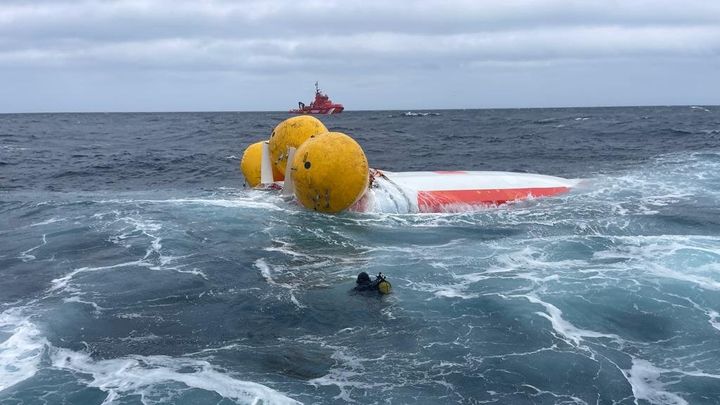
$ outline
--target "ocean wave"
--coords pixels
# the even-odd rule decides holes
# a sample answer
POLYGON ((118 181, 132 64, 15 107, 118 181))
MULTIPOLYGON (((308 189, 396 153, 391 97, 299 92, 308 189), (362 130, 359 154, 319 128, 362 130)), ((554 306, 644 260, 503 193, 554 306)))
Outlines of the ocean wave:
POLYGON ((206 361, 193 359, 164 356, 130 356, 116 359, 96 360, 84 353, 61 348, 49 348, 49 356, 54 368, 90 376, 86 386, 97 388, 108 394, 104 401, 108 403, 139 395, 151 403, 162 403, 181 400, 188 388, 193 388, 217 394, 221 397, 247 404, 267 403, 280 404, 299 404, 299 402, 259 383, 241 380, 219 370, 206 361))
POLYGON ((418 112, 408 111, 397 115, 392 114, 387 116, 390 118, 397 117, 422 117, 435 116, 439 116, 442 114, 435 112, 418 112))
POLYGON ((34 376, 40 367, 45 349, 49 344, 36 325, 31 322, 30 317, 24 315, 22 308, 16 307, 3 311, 0 315, 0 393, 12 386, 34 376))
MULTIPOLYGON (((30 402, 43 396, 65 402, 80 397, 119 402, 267 402, 277 401, 387 403, 427 402, 568 403, 703 403, 715 397, 720 365, 716 357, 720 319, 717 294, 720 289, 720 159, 712 115, 681 108, 443 112, 442 119, 386 119, 386 113, 355 113, 327 118, 330 126, 354 128, 371 161, 390 167, 456 167, 530 171, 588 179, 565 195, 450 213, 412 214, 395 200, 392 212, 320 214, 307 211, 271 193, 242 189, 237 165, 222 157, 235 156, 249 125, 235 114, 198 122, 213 122, 212 142, 197 142, 192 131, 157 133, 140 152, 122 149, 142 136, 145 120, 139 119, 131 137, 114 136, 112 154, 95 144, 80 149, 68 135, 44 158, 19 168, 33 168, 26 177, 11 165, 9 176, 24 184, 25 190, 5 192, 0 260, 3 268, 0 309, 0 401, 30 402), (389 296, 353 294, 354 279, 358 272, 384 273, 394 286, 389 296), (101 165, 106 156, 119 159, 95 176, 46 180, 55 172, 101 165), (182 155, 195 147, 206 155, 184 161, 182 155), (83 162, 61 160, 78 150, 83 162), (669 127, 694 132, 674 137, 669 127), (63 192, 43 192, 48 184, 63 192), (92 186, 105 191, 77 192, 92 186), (162 172, 152 165, 170 163, 162 172), (561 121, 566 130, 553 129, 561 121)), ((264 128, 284 114, 260 116, 264 128)), ((76 143, 105 136, 102 129, 76 143)))
MULTIPOLYGON (((89 387, 98 389, 107 394, 103 403, 111 403, 138 396, 144 397, 144 403, 163 403, 169 400, 180 400, 187 394, 188 388, 194 388, 242 403, 253 404, 261 403, 296 404, 300 402, 262 384, 239 379, 215 367, 206 361, 183 357, 157 356, 129 356, 112 359, 94 359, 89 354, 51 345, 30 318, 22 314, 23 308, 14 308, 0 313, 0 393, 13 396, 10 390, 14 386, 33 377, 41 370, 51 373, 68 372, 79 377, 77 381, 89 387), (45 358, 50 364, 43 364, 45 358)), ((209 395, 206 400, 212 400, 213 396, 209 395)), ((48 373, 44 378, 52 378, 48 373)), ((55 393, 63 397, 64 393, 55 393)))

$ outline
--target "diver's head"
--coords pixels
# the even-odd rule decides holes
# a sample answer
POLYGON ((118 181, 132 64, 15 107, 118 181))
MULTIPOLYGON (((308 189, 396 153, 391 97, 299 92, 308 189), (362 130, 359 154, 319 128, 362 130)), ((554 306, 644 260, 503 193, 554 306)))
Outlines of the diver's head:
POLYGON ((363 283, 368 283, 371 281, 369 276, 366 272, 362 272, 358 274, 357 278, 356 283, 360 284, 363 283))

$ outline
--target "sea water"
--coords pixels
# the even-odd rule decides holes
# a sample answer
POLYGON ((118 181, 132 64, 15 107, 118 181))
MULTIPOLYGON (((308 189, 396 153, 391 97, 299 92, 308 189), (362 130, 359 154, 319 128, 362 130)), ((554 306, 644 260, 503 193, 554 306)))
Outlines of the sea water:
POLYGON ((266 138, 285 113, 20 114, 0 116, 0 404, 72 404, 389 403, 620 403, 695 404, 720 402, 720 107, 685 107, 420 111, 349 112, 321 119, 329 129, 350 134, 363 146, 372 167, 394 171, 425 170, 507 170, 585 179, 582 186, 565 195, 447 214, 350 213, 332 216, 309 212, 275 194, 245 188, 238 164, 246 145, 266 138), (389 296, 353 294, 354 278, 359 272, 384 273, 394 285, 389 296))

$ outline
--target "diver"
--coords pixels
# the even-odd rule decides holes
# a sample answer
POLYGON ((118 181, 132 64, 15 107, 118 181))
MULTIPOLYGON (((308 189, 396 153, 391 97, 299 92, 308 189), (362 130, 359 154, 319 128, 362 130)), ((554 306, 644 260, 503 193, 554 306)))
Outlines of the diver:
POLYGON ((377 291, 381 294, 388 294, 391 292, 392 288, 391 284, 387 281, 385 276, 381 273, 379 273, 375 280, 371 280, 370 276, 365 272, 358 273, 355 289, 353 290, 362 292, 367 291, 377 291))

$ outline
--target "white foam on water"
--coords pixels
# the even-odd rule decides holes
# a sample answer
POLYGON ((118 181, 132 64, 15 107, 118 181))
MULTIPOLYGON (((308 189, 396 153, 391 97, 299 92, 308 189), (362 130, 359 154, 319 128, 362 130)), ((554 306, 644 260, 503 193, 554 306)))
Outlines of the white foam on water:
POLYGON ((313 256, 303 253, 298 252, 292 248, 295 246, 292 243, 281 240, 275 238, 271 241, 279 246, 266 247, 262 250, 269 252, 278 252, 282 254, 290 256, 295 258, 310 259, 314 258, 313 256))
POLYGON ((85 273, 128 267, 150 267, 150 264, 141 260, 133 261, 106 266, 92 267, 84 267, 76 269, 61 277, 52 280, 49 290, 51 292, 59 290, 66 290, 70 282, 78 275, 85 273))
POLYGON ((132 229, 124 228, 121 234, 110 238, 110 242, 121 243, 126 247, 130 247, 131 243, 125 243, 138 233, 150 239, 150 243, 141 261, 148 261, 147 266, 149 269, 158 271, 174 271, 179 273, 190 274, 198 276, 207 279, 206 274, 195 268, 187 270, 184 265, 169 266, 172 262, 189 257, 192 255, 175 256, 162 254, 162 237, 156 235, 163 230, 163 225, 157 221, 133 218, 134 217, 122 217, 113 222, 121 221, 131 225, 132 229), (149 262, 156 263, 155 266, 149 262))
MULTIPOLYGON (((406 287, 407 288, 417 291, 431 293, 436 298, 447 298, 474 299, 480 297, 479 293, 468 292, 468 289, 475 283, 492 278, 482 273, 474 273, 470 274, 462 275, 451 274, 453 281, 447 283, 421 282, 408 279, 406 287)), ((441 263, 429 263, 432 267, 440 269, 444 271, 449 271, 449 267, 441 263)))
POLYGON ((631 386, 635 398, 648 401, 653 404, 672 405, 688 405, 687 401, 675 393, 668 392, 665 388, 667 384, 660 381, 660 377, 669 370, 659 368, 647 361, 642 359, 632 358, 632 365, 630 370, 622 370, 625 377, 631 386))
MULTIPOLYGON (((172 262, 191 256, 190 255, 178 256, 164 255, 162 252, 162 237, 158 236, 158 233, 163 230, 163 226, 159 222, 150 220, 138 219, 131 217, 122 217, 117 220, 128 223, 132 226, 131 230, 124 229, 122 234, 111 238, 111 241, 116 242, 129 240, 130 237, 138 233, 145 236, 150 239, 150 243, 146 250, 145 254, 140 261, 150 261, 158 264, 152 265, 148 262, 146 267, 152 270, 164 271, 168 270, 180 273, 191 274, 207 279, 207 276, 201 271, 194 268, 189 270, 183 269, 183 265, 169 266, 172 262)), ((125 244, 128 248, 131 244, 125 244)))
POLYGON ((207 275, 202 271, 196 268, 186 269, 182 268, 185 267, 180 265, 176 266, 167 266, 166 264, 162 264, 158 266, 152 265, 147 266, 150 270, 159 271, 171 271, 183 274, 188 274, 192 275, 208 280, 207 275))
MULTIPOLYGON (((668 295, 688 302, 693 308, 706 314, 709 324, 715 329, 720 330, 720 313, 712 309, 705 308, 701 306, 691 299, 687 297, 681 296, 675 294, 669 293, 668 295)), ((677 304, 670 304, 676 306, 683 307, 677 304)))
MULTIPOLYGON (((501 273, 523 271, 526 277, 528 276, 527 269, 548 270, 553 270, 567 268, 576 268, 586 266, 588 262, 581 260, 568 259, 558 260, 547 260, 546 247, 545 243, 567 240, 567 236, 562 236, 558 238, 534 238, 533 241, 538 242, 543 242, 543 247, 533 246, 527 246, 528 241, 522 241, 518 250, 512 250, 506 253, 497 255, 497 264, 488 269, 488 273, 501 273)), ((553 274, 545 277, 553 278, 557 275, 553 274)))
POLYGON ((698 197, 719 199, 720 191, 717 187, 719 168, 716 159, 708 159, 707 155, 718 156, 714 152, 684 153, 673 153, 657 157, 648 165, 636 170, 617 175, 601 175, 588 182, 591 186, 578 188, 577 193, 570 193, 568 202, 577 210, 591 209, 600 214, 604 212, 611 214, 609 218, 632 215, 656 215, 664 208, 679 203, 695 204, 698 197))
POLYGON ((63 302, 70 303, 74 302, 92 306, 96 315, 99 315, 102 311, 106 309, 100 306, 96 303, 91 301, 86 301, 82 299, 79 295, 73 295, 73 296, 66 298, 63 299, 63 302))
POLYGON ((163 338, 159 336, 152 333, 149 333, 144 335, 138 336, 131 336, 120 338, 119 339, 120 341, 135 342, 142 342, 155 341, 163 339, 163 338))
POLYGON ((545 318, 550 321, 553 329, 556 333, 565 338, 564 340, 569 343, 572 342, 572 346, 579 347, 584 338, 608 338, 617 341, 623 340, 618 335, 612 334, 608 334, 579 328, 563 318, 561 310, 555 306, 542 300, 533 294, 513 296, 514 297, 522 297, 533 303, 541 305, 545 308, 546 312, 536 312, 536 314, 545 318))
POLYGON ((145 315, 137 313, 120 313, 122 314, 118 314, 114 315, 118 318, 125 319, 150 318, 152 318, 152 317, 145 315))
POLYGON ((693 197, 697 191, 697 187, 690 182, 680 185, 668 179, 647 179, 643 175, 629 174, 624 176, 614 177, 602 177, 592 180, 592 187, 577 195, 577 202, 587 204, 582 209, 591 209, 601 213, 605 212, 613 217, 619 217, 635 215, 657 215, 658 209, 693 197))
POLYGON ((34 227, 46 225, 58 222, 62 222, 66 220, 66 218, 59 218, 53 217, 43 221, 39 222, 29 225, 30 227, 34 227))
POLYGON ((193 256, 190 254, 186 255, 178 256, 164 255, 160 255, 159 259, 161 267, 162 266, 164 266, 173 262, 174 262, 193 256))
POLYGON ((129 235, 133 233, 138 232, 150 236, 150 232, 156 232, 162 230, 162 224, 158 221, 145 219, 141 218, 140 219, 133 217, 129 216, 120 217, 117 221, 121 221, 127 223, 133 227, 131 231, 124 235, 129 235))
POLYGON ((144 398, 157 391, 157 385, 179 383, 191 388, 214 392, 225 398, 249 404, 269 403, 274 404, 296 404, 300 403, 277 391, 258 383, 238 379, 220 371, 205 361, 186 358, 178 358, 166 356, 129 356, 121 358, 104 360, 95 360, 86 354, 62 348, 50 348, 49 353, 53 368, 89 375, 91 379, 86 381, 87 386, 97 388, 109 394, 102 404, 109 404, 127 395, 139 395, 144 398))
MULTIPOLYGON (((406 288, 416 291, 429 293, 436 298, 450 298, 471 299, 478 298, 480 294, 467 292, 468 283, 457 283, 440 284, 425 282, 418 282, 409 280, 406 286, 406 288)), ((431 297, 426 300, 433 299, 431 297)))
POLYGON ((119 230, 119 234, 111 236, 108 241, 130 248, 139 236, 143 243, 147 243, 145 238, 149 239, 149 244, 143 256, 136 260, 105 266, 92 267, 88 266, 75 269, 66 275, 52 280, 48 291, 53 292, 59 290, 68 290, 70 282, 78 276, 87 273, 130 267, 140 267, 155 271, 171 271, 184 274, 189 274, 207 279, 206 274, 195 268, 186 269, 182 264, 170 265, 174 262, 191 255, 179 256, 163 255, 162 237, 158 235, 164 228, 162 222, 129 216, 124 216, 118 211, 94 214, 93 218, 105 220, 110 216, 115 218, 102 224, 103 228, 116 224, 126 225, 119 230))
POLYGON ((690 109, 695 110, 706 112, 711 112, 710 110, 704 107, 700 106, 690 106, 690 109))
POLYGON ((700 235, 677 235, 639 236, 613 236, 613 247, 608 250, 595 252, 593 257, 601 259, 624 259, 629 261, 618 265, 625 267, 636 268, 643 271, 645 275, 670 279, 692 283, 704 289, 716 291, 720 291, 720 266, 717 262, 720 258, 720 238, 700 235))
POLYGON ((655 265, 651 266, 652 274, 662 277, 692 283, 704 289, 716 291, 720 291, 720 282, 710 277, 699 275, 694 275, 671 269, 667 267, 655 264, 655 265))
POLYGON ((273 280, 272 272, 269 266, 264 258, 261 258, 256 260, 254 264, 256 268, 260 270, 261 274, 266 281, 270 284, 278 284, 273 280))
POLYGON ((462 288, 454 288, 450 286, 439 286, 437 290, 433 292, 436 297, 445 298, 454 298, 469 299, 478 298, 480 294, 473 293, 469 293, 465 292, 462 288))
POLYGON ((360 376, 362 373, 350 370, 338 369, 332 369, 329 373, 324 376, 307 381, 312 385, 317 386, 335 386, 341 391, 332 399, 340 399, 346 402, 346 403, 355 402, 351 397, 352 388, 369 388, 363 382, 351 381, 356 377, 360 376))
POLYGON ((129 248, 134 237, 139 236, 145 236, 151 239, 150 247, 147 248, 145 258, 155 251, 159 252, 162 246, 160 243, 161 239, 154 234, 162 230, 162 226, 159 221, 150 220, 128 216, 121 216, 118 212, 116 219, 102 225, 106 227, 113 224, 120 223, 128 224, 120 229, 118 235, 114 235, 108 238, 110 242, 124 246, 129 248))
POLYGON ((384 360, 385 355, 374 359, 368 359, 348 354, 344 348, 328 345, 323 342, 322 346, 334 349, 331 358, 335 360, 335 364, 326 375, 309 380, 308 383, 314 386, 336 386, 340 392, 333 398, 345 401, 346 403, 355 402, 351 396, 353 389, 372 390, 376 390, 387 386, 387 384, 365 382, 361 381, 366 374, 366 369, 363 363, 368 361, 375 362, 384 360))
POLYGON ((708 310, 707 313, 709 317, 709 322, 713 328, 718 329, 716 330, 720 331, 720 313, 717 313, 719 312, 712 310, 708 310))
MULTIPOLYGON (((165 203, 183 205, 191 205, 214 206, 226 208, 256 208, 275 211, 286 211, 284 209, 275 203, 266 201, 261 201, 250 199, 175 199, 171 200, 161 200, 149 201, 147 202, 160 203, 165 203)), ((277 196, 269 195, 272 197, 278 198, 277 196)), ((271 200, 274 198, 269 198, 266 200, 271 200)))
POLYGON ((26 262, 31 261, 36 259, 35 255, 30 254, 30 252, 34 251, 43 246, 47 244, 46 234, 42 234, 42 243, 36 246, 22 252, 20 254, 19 258, 24 262, 26 262))
POLYGON ((529 388, 535 391, 537 393, 531 395, 532 397, 536 397, 544 395, 548 395, 555 398, 556 403, 569 404, 582 404, 587 405, 588 403, 580 398, 572 395, 558 394, 551 391, 542 390, 530 384, 523 384, 520 386, 529 388))
POLYGON ((358 204, 359 207, 365 207, 359 211, 365 211, 373 213, 405 214, 415 212, 417 209, 414 203, 409 200, 406 193, 396 185, 385 178, 381 176, 375 179, 374 186, 370 188, 358 204))
POLYGON ((290 215, 298 211, 293 204, 288 204, 279 193, 264 190, 240 189, 225 187, 219 187, 216 192, 209 195, 181 197, 155 198, 138 195, 130 195, 126 197, 102 199, 92 199, 91 202, 98 204, 120 205, 143 210, 149 208, 156 208, 153 206, 168 206, 167 209, 175 210, 179 207, 194 209, 206 207, 212 207, 237 209, 260 210, 264 212, 283 212, 290 215))
POLYGON ((48 342, 41 334, 38 328, 32 323, 28 317, 23 316, 20 308, 12 308, 0 313, 0 339, 5 339, 0 342, 0 392, 18 383, 34 376, 39 369, 42 357, 48 342), (10 335, 5 337, 2 335, 10 335))
POLYGON ((0 145, 0 150, 7 151, 21 151, 28 150, 28 148, 24 147, 20 147, 9 145, 0 145))
POLYGON ((92 217, 94 219, 100 219, 98 220, 104 219, 107 217, 120 217, 121 214, 119 210, 111 210, 113 211, 105 212, 98 212, 93 214, 92 217))
POLYGON ((259 191, 252 191, 236 197, 216 198, 186 198, 164 199, 115 199, 92 201, 101 204, 163 204, 187 206, 204 206, 228 208, 241 208, 260 209, 274 211, 287 211, 287 209, 282 207, 279 203, 283 201, 281 197, 274 193, 259 191))
POLYGON ((288 283, 278 282, 274 279, 272 269, 268 263, 266 262, 264 258, 260 258, 255 261, 254 266, 259 269, 262 276, 268 284, 274 285, 288 290, 290 300, 296 307, 301 308, 307 307, 299 301, 294 294, 294 289, 297 287, 288 283))
POLYGON ((151 241, 150 247, 146 250, 146 254, 143 258, 145 259, 149 257, 152 253, 159 255, 162 260, 162 256, 160 252, 162 248, 162 244, 161 243, 162 239, 163 238, 152 235, 147 235, 152 237, 153 239, 151 241))
MULTIPOLYGON (((476 255, 470 258, 466 255, 451 256, 447 255, 443 258, 443 262, 431 262, 435 257, 422 257, 422 250, 419 256, 429 265, 449 273, 452 277, 452 281, 445 283, 409 281, 408 287, 419 291, 432 293, 437 298, 452 298, 471 299, 480 297, 480 293, 470 292, 473 286, 488 280, 507 279, 528 280, 535 285, 539 285, 560 280, 560 276, 553 272, 559 268, 569 268, 580 267, 588 262, 575 260, 545 261, 543 251, 536 247, 528 245, 523 241, 518 247, 496 246, 484 246, 490 251, 482 255, 476 255), (458 267, 477 268, 478 263, 483 267, 483 271, 464 274, 454 274, 454 269, 458 267)), ((518 286, 519 291, 527 291, 529 285, 518 286)), ((518 291, 505 291, 509 293, 518 291)))

